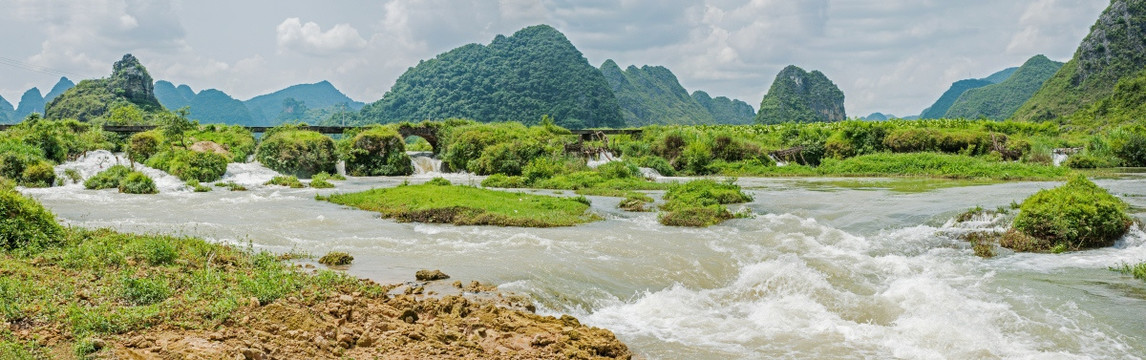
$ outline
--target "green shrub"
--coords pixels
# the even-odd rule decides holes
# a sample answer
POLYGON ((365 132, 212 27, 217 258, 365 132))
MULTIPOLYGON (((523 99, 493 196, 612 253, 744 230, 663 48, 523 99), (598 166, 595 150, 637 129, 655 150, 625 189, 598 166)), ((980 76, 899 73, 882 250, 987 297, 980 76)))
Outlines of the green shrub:
POLYGON ((481 186, 485 187, 504 188, 520 188, 526 186, 526 179, 521 176, 509 176, 502 174, 493 174, 482 181, 481 186))
POLYGON ((158 190, 153 180, 149 177, 141 172, 130 172, 120 182, 118 186, 118 192, 132 194, 157 194, 158 190))
POLYGON ((334 184, 333 184, 328 181, 324 179, 312 179, 309 184, 310 187, 318 189, 335 188, 334 184))
POLYGON ((452 184, 450 181, 444 178, 440 177, 436 177, 425 183, 429 185, 442 186, 451 186, 452 184))
POLYGON ((122 165, 114 165, 106 169, 89 178, 84 182, 85 188, 95 190, 114 188, 118 188, 121 182, 132 170, 126 166, 122 165))
POLYGON ((133 161, 138 162, 145 162, 152 156, 158 153, 162 148, 163 142, 162 135, 157 130, 143 132, 137 133, 131 136, 128 142, 127 156, 133 161))
POLYGON ((713 156, 709 146, 701 142, 695 142, 686 146, 679 157, 672 162, 675 169, 694 175, 703 175, 712 174, 712 169, 708 168, 713 159, 713 156))
POLYGON ((195 142, 202 141, 210 141, 220 145, 227 150, 230 155, 229 162, 245 162, 250 155, 254 153, 256 146, 256 142, 252 133, 244 127, 236 125, 229 126, 217 125, 207 125, 196 131, 190 132, 186 136, 195 142))
POLYGON ((1064 245, 1073 250, 1109 246, 1126 233, 1133 220, 1126 214, 1127 204, 1079 174, 1062 186, 1048 190, 1042 190, 1022 202, 1019 215, 1014 220, 1014 228, 1024 234, 1044 241, 1052 246, 1064 245))
POLYGON ((565 172, 565 166, 563 162, 553 157, 538 157, 533 159, 526 165, 522 171, 522 175, 525 179, 525 182, 531 184, 541 180, 547 179, 565 172))
POLYGON ((227 157, 217 153, 200 152, 174 148, 158 153, 147 160, 146 165, 150 167, 164 171, 185 181, 193 179, 202 182, 211 182, 220 179, 226 172, 228 161, 227 157))
POLYGON ((280 176, 282 175, 274 177, 263 185, 270 185, 287 186, 291 188, 302 188, 306 187, 297 177, 293 176, 280 176))
POLYGON ((401 176, 413 174, 414 170, 410 159, 405 153, 406 149, 404 141, 397 131, 390 127, 375 126, 358 133, 351 138, 342 141, 339 145, 342 151, 348 173, 355 176, 401 176))
POLYGON ((326 172, 321 172, 311 177, 312 181, 321 180, 325 181, 332 180, 347 180, 344 176, 337 174, 332 175, 326 172))
POLYGON ((604 179, 624 179, 640 177, 641 175, 639 168, 636 166, 627 162, 617 161, 612 161, 599 165, 596 170, 604 179))
POLYGON ((256 157, 258 161, 269 168, 281 173, 305 178, 320 172, 334 173, 337 160, 334 141, 330 138, 317 132, 288 127, 274 128, 267 133, 256 151, 256 157))
POLYGON ((28 187, 48 187, 55 183, 56 177, 52 164, 46 161, 40 161, 25 168, 21 177, 21 185, 28 187))
POLYGON ((65 176, 73 183, 81 183, 83 180, 82 176, 79 171, 74 169, 69 168, 64 171, 65 176))
POLYGON ((350 265, 355 258, 347 253, 343 252, 332 251, 328 253, 321 257, 318 261, 321 264, 329 266, 341 266, 350 265))
POLYGON ((671 185, 664 196, 666 203, 660 207, 664 212, 659 217, 660 222, 665 225, 674 226, 682 226, 703 227, 715 224, 736 216, 723 205, 727 204, 740 203, 752 201, 752 197, 742 192, 740 187, 731 179, 722 183, 706 179, 679 184, 671 185))
POLYGON ((57 222, 55 216, 36 201, 26 197, 11 189, 0 189, 0 233, 0 249, 7 250, 25 249, 34 251, 48 247, 59 243, 63 240, 64 230, 57 222))

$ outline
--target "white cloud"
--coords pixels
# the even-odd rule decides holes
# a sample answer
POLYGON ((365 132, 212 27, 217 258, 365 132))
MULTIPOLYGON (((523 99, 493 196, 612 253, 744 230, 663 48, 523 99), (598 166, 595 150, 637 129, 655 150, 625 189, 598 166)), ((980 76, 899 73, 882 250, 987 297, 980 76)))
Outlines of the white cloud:
POLYGON ((278 25, 276 29, 278 46, 281 53, 289 50, 311 55, 324 56, 357 51, 361 50, 367 46, 366 40, 361 37, 356 29, 348 24, 338 24, 324 32, 316 22, 308 22, 303 24, 299 18, 288 18, 278 25))

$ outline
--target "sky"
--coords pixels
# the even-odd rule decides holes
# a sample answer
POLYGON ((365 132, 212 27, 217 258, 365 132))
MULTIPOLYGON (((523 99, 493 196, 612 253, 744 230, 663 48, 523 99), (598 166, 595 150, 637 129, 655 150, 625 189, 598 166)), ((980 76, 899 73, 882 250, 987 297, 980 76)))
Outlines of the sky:
POLYGON ((410 66, 453 48, 470 43, 488 44, 498 33, 508 35, 529 25, 548 24, 563 32, 594 67, 611 58, 621 65, 662 65, 673 71, 685 88, 740 99, 756 108, 778 72, 789 64, 823 72, 844 91, 848 116, 863 116, 876 111, 903 116, 919 114, 956 80, 984 77, 1040 54, 1065 63, 1109 0, 498 0, 476 1, 447 0, 323 1, 281 0, 0 0, 0 95, 15 106, 24 91, 34 86, 46 93, 63 74, 73 80, 108 77, 113 62, 130 52, 138 57, 154 78, 201 89, 216 88, 242 100, 294 85, 328 80, 356 101, 376 102, 410 66))

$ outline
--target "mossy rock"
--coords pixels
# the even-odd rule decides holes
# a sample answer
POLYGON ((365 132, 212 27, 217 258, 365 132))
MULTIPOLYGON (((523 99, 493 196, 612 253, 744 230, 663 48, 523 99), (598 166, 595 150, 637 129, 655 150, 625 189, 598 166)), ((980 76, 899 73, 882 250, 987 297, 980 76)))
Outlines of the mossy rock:
POLYGON ((349 265, 354 261, 354 257, 344 252, 340 252, 334 251, 328 253, 320 258, 318 261, 321 264, 329 266, 342 266, 349 265))
POLYGON ((357 134, 344 142, 342 146, 346 163, 346 171, 352 176, 402 176, 412 174, 414 170, 411 161, 405 153, 405 142, 396 130, 388 127, 373 127, 357 134))
POLYGON ((0 189, 0 249, 7 250, 18 250, 22 249, 33 250, 41 249, 59 243, 63 237, 64 230, 57 222, 55 216, 36 201, 26 197, 11 189, 0 189))
POLYGON ((320 172, 335 173, 337 160, 334 140, 318 132, 292 128, 283 129, 272 129, 256 150, 256 157, 258 161, 269 168, 284 174, 293 175, 302 178, 308 178, 320 172))
POLYGON ((1126 211, 1129 205, 1087 179, 1080 174, 1062 186, 1047 190, 1042 190, 1022 202, 1019 215, 1015 218, 1013 228, 1051 248, 1037 250, 1047 251, 1054 247, 1065 247, 1074 250, 1110 246, 1127 232, 1133 221, 1126 211))

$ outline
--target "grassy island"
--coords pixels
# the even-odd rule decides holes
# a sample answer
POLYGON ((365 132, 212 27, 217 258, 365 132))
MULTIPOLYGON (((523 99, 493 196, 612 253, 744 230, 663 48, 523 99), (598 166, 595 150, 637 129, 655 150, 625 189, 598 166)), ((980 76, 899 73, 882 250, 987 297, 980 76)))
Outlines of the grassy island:
POLYGON ((530 305, 523 297, 507 296, 502 300, 485 300, 462 295, 422 296, 419 287, 408 287, 403 295, 399 285, 382 285, 326 270, 310 272, 268 253, 209 243, 198 238, 125 234, 107 230, 64 228, 38 203, 5 186, 0 188, 0 209, 11 216, 0 221, 0 322, 0 359, 99 358, 297 358, 320 359, 418 358, 430 353, 449 358, 491 358, 510 350, 519 358, 630 359, 629 349, 606 330, 584 326, 572 317, 538 316, 527 310, 530 305))
POLYGON ((439 178, 423 185, 405 185, 392 188, 374 189, 358 193, 334 194, 322 199, 335 203, 381 213, 383 217, 405 222, 448 223, 459 225, 486 225, 532 227, 570 226, 598 220, 597 216, 587 212, 589 204, 583 197, 567 198, 489 190, 475 187, 450 185, 448 181, 439 178))

